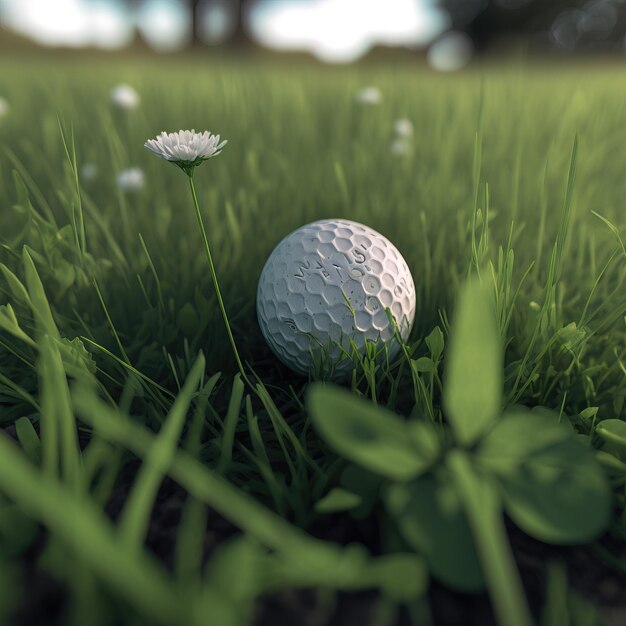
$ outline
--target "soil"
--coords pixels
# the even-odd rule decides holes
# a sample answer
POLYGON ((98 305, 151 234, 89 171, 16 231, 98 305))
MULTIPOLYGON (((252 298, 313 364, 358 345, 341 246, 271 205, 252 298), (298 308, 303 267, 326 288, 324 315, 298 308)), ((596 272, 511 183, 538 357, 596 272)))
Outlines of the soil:
MULTIPOLYGON (((570 586, 598 609, 607 626, 623 626, 626 622, 626 575, 609 568, 587 547, 557 547, 537 542, 509 523, 509 535, 531 608, 536 618, 540 617, 546 586, 546 564, 555 560, 565 566, 570 586)), ((255 608, 254 626, 369 626, 378 601, 377 592, 339 593, 331 604, 312 589, 280 591, 259 600, 255 608)), ((66 591, 63 585, 35 565, 46 540, 43 531, 41 537, 21 558, 23 587, 29 591, 15 612, 10 626, 63 626, 66 591)), ((428 592, 433 626, 497 626, 488 594, 461 594, 433 581, 428 592)), ((171 569, 176 533, 185 500, 185 491, 171 480, 166 478, 159 491, 147 537, 147 547, 171 569)), ((356 541, 375 546, 377 530, 370 521, 354 523, 348 516, 337 516, 309 530, 316 536, 344 544, 356 541)), ((239 533, 238 529, 213 511, 209 511, 204 547, 205 559, 221 543, 239 533)), ((120 475, 120 481, 105 509, 114 520, 121 510, 139 463, 128 463, 120 475)), ((622 544, 607 536, 600 543, 612 554, 626 559, 626 550, 622 544)), ((401 612, 394 626, 410 626, 411 620, 401 612)), ((14 428, 3 429, 10 436, 15 437, 14 428)))

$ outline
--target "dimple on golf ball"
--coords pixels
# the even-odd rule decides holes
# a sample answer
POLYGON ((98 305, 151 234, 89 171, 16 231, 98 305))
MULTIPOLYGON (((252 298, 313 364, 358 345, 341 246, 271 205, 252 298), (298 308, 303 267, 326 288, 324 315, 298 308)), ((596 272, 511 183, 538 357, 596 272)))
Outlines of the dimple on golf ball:
POLYGON ((261 273, 257 291, 257 314, 262 334, 277 357, 292 370, 306 375, 321 367, 318 371, 338 376, 354 367, 349 356, 356 350, 363 355, 366 349, 366 340, 376 342, 378 348, 387 345, 390 359, 396 355, 400 347, 385 309, 389 308, 397 324, 402 340, 407 340, 413 324, 416 305, 415 287, 408 265, 396 247, 381 234, 362 224, 342 219, 328 219, 314 222, 301 227, 284 238, 271 253, 261 273))

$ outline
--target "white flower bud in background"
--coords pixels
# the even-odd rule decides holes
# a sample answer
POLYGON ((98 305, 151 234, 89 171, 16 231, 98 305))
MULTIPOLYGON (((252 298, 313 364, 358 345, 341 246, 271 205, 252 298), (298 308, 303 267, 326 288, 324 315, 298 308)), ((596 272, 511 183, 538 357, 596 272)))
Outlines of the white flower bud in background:
POLYGON ((125 84, 120 84, 112 89, 110 93, 113 104, 121 109, 129 110, 137 108, 140 103, 140 96, 134 88, 125 84))
POLYGON ((98 167, 93 163, 86 163, 81 167, 80 174, 81 178, 85 181, 93 181, 97 177, 98 173, 98 167))
POLYGON ((379 104, 382 100, 382 93, 377 87, 373 86, 369 86, 360 90, 355 96, 357 101, 362 104, 373 105, 379 104))
POLYGON ((117 183, 121 190, 125 192, 135 192, 141 190, 144 185, 145 179, 143 171, 137 167, 129 168, 120 172, 117 177, 117 183))
POLYGON ((399 118, 394 123, 394 132, 398 137, 407 138, 412 137, 414 132, 413 124, 411 120, 407 118, 399 118))
POLYGON ((0 96, 0 117, 4 117, 5 116, 9 113, 10 107, 8 102, 5 98, 0 96))

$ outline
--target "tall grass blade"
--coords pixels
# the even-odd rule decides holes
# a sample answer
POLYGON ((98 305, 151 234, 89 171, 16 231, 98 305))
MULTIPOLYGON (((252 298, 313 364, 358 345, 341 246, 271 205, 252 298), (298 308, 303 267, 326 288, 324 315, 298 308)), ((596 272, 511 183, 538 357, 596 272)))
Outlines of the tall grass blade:
POLYGON ((152 508, 159 486, 168 470, 177 446, 188 410, 193 398, 204 375, 205 359, 201 354, 193 367, 180 393, 177 397, 165 421, 160 434, 144 456, 144 462, 138 474, 121 516, 119 530, 124 540, 131 549, 139 550, 148 527, 152 508))
POLYGON ((0 490, 49 528, 52 533, 60 539, 112 589, 151 618, 155 624, 172 624, 184 618, 185 605, 180 603, 180 597, 168 582, 166 574, 150 556, 144 552, 130 554, 116 536, 113 526, 94 503, 84 498, 79 498, 50 477, 37 471, 10 441, 0 435, 0 490))

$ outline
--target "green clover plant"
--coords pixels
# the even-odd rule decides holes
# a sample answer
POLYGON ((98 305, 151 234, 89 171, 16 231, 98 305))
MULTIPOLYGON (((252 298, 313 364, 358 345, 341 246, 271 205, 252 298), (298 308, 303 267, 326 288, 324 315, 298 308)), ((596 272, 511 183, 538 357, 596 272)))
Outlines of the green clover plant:
MULTIPOLYGON (((425 557, 432 576, 455 589, 470 592, 488 588, 499 622, 508 626, 528 626, 532 620, 506 532, 503 515, 507 514, 520 529, 540 541, 565 545, 581 544, 594 540, 609 526, 612 496, 608 478, 590 446, 585 444, 566 421, 547 409, 531 409, 516 405, 503 409, 503 344, 488 287, 472 279, 461 291, 446 355, 443 400, 447 424, 442 426, 425 419, 405 419, 338 388, 320 383, 311 386, 307 399, 308 411, 317 430, 330 446, 350 462, 338 485, 318 503, 318 512, 349 510, 366 516, 380 495, 403 543, 425 557)), ((619 432, 619 446, 626 452, 626 433, 619 432)))

